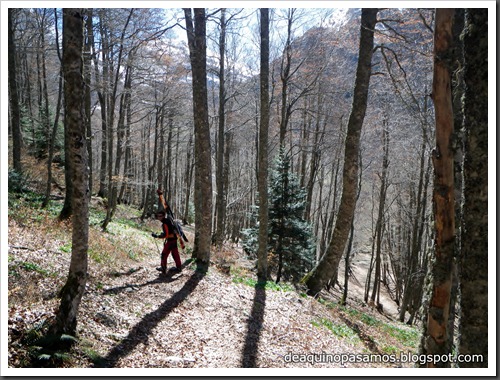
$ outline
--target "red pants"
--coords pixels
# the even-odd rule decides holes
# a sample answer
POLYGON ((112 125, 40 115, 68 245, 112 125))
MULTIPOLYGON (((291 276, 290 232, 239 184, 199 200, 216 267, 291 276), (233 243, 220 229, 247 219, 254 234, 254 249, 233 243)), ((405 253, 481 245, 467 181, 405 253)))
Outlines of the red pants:
POLYGON ((167 264, 167 260, 170 253, 171 251, 177 268, 181 270, 181 261, 177 245, 177 239, 171 239, 173 240, 168 239, 165 243, 164 246, 161 256, 161 267, 166 268, 167 264))

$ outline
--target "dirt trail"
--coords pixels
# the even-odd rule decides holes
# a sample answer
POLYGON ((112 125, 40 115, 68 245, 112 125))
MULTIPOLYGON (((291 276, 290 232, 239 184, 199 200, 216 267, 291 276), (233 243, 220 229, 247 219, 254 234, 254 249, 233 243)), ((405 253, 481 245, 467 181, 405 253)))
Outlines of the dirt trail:
MULTIPOLYGON (((234 282, 231 276, 212 266, 206 275, 201 274, 188 264, 180 274, 170 271, 165 276, 156 271, 159 261, 157 248, 151 241, 150 254, 139 261, 125 260, 118 266, 113 268, 91 261, 87 288, 80 307, 78 330, 80 342, 77 361, 70 364, 74 367, 145 368, 188 367, 193 368, 230 368, 253 367, 277 368, 298 367, 387 367, 383 363, 329 362, 288 361, 289 354, 334 354, 379 352, 372 339, 362 332, 363 325, 357 321, 348 321, 341 311, 327 307, 309 297, 304 297, 294 291, 266 290, 234 282), (324 326, 328 320, 332 327, 350 325, 359 335, 343 336, 324 326), (94 352, 92 361, 87 353, 94 352)), ((20 342, 27 330, 44 320, 50 319, 58 305, 57 292, 64 282, 71 254, 59 251, 60 242, 36 234, 25 227, 20 234, 16 225, 10 225, 9 248, 9 284, 9 366, 17 367, 21 363, 24 348, 20 342), (29 262, 40 268, 50 268, 50 274, 28 270, 24 264, 29 262)), ((183 262, 188 258, 181 254, 183 262)), ((174 266, 170 256, 169 265, 174 266)))
MULTIPOLYGON (((360 252, 353 258, 351 265, 352 275, 350 279, 349 288, 350 296, 362 300, 364 299, 365 285, 365 281, 370 263, 370 253, 364 252, 360 252)), ((393 318, 397 318, 399 311, 397 305, 391 298, 385 286, 380 286, 380 302, 383 307, 384 314, 392 317, 393 318)))
POLYGON ((147 265, 132 273, 117 277, 100 291, 89 292, 82 306, 86 326, 81 326, 81 335, 100 342, 100 352, 105 357, 104 366, 111 367, 270 367, 308 366, 307 363, 292 364, 285 361, 285 355, 289 353, 318 353, 341 349, 349 352, 357 349, 327 332, 311 324, 311 320, 330 316, 330 312, 313 300, 301 298, 294 292, 269 291, 231 282, 231 278, 211 269, 205 276, 190 267, 184 268, 182 273, 168 272, 166 276, 158 275, 154 269, 157 263, 152 259, 147 265), (95 310, 91 305, 100 305, 100 311, 95 310))

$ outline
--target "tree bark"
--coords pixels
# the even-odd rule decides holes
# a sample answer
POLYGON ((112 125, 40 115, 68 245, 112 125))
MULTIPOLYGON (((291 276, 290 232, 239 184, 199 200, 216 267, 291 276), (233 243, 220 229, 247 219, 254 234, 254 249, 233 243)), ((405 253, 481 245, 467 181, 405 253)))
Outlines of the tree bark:
MULTIPOLYGON (((454 9, 436 9, 436 16, 434 38, 434 51, 433 98, 435 109, 436 137, 436 146, 432 154, 434 170, 434 182, 433 205, 435 224, 434 261, 432 268, 432 288, 427 315, 426 330, 424 334, 423 353, 433 355, 448 355, 450 334, 448 330, 448 324, 452 276, 455 230, 453 150, 450 143, 453 135, 453 114, 451 88, 450 58, 452 43, 452 29, 454 9)), ((426 367, 449 367, 449 362, 436 362, 428 361, 426 367)))
POLYGON ((350 226, 354 215, 356 200, 356 191, 358 175, 358 155, 361 131, 367 105, 368 91, 371 72, 371 61, 373 53, 373 39, 378 10, 374 8, 367 9, 363 7, 361 18, 361 31, 359 51, 359 57, 355 83, 352 109, 349 119, 345 144, 343 178, 343 187, 339 211, 333 235, 327 250, 314 269, 303 279, 308 289, 308 294, 315 295, 321 291, 337 270, 347 242, 350 226))
POLYGON ((219 69, 219 109, 218 113, 219 119, 218 132, 217 155, 216 185, 217 189, 216 202, 216 217, 215 242, 217 247, 221 248, 223 243, 225 226, 226 191, 224 184, 224 179, 223 175, 224 167, 225 131, 225 106, 226 100, 225 77, 226 21, 225 15, 226 11, 223 7, 221 10, 220 24, 219 51, 220 60, 219 69))
POLYGON ((84 42, 84 71, 85 93, 85 123, 87 134, 87 143, 89 166, 89 186, 90 196, 92 196, 93 184, 93 166, 92 137, 92 130, 91 119, 92 113, 91 109, 92 105, 91 84, 92 73, 91 62, 92 59, 91 54, 91 50, 94 43, 93 28, 93 9, 86 9, 86 32, 84 42))
POLYGON ((464 169, 464 195, 462 229, 462 247, 460 259, 460 278, 461 300, 460 337, 458 350, 460 354, 483 354, 483 362, 462 363, 461 367, 488 367, 488 37, 488 9, 467 9, 464 42, 465 71, 464 76, 466 90, 464 100, 464 126, 466 131, 464 169))
POLYGON ((192 157, 193 146, 192 148, 193 142, 193 136, 190 132, 189 138, 186 149, 187 150, 186 159, 186 167, 184 172, 185 194, 184 211, 182 220, 184 225, 189 223, 189 209, 192 179, 193 165, 191 155, 192 157))
POLYGON ((58 10, 54 9, 54 13, 56 42, 56 46, 57 52, 61 65, 59 70, 58 91, 57 103, 56 108, 52 131, 50 135, 48 152, 47 165, 47 180, 44 200, 43 201, 41 207, 44 208, 48 206, 50 198, 52 185, 52 166, 54 151, 55 142, 59 120, 61 106, 62 100, 63 84, 62 80, 63 76, 62 59, 60 54, 59 43, 59 37, 57 21, 57 11, 58 10))
POLYGON ((72 207, 73 211, 72 220, 72 251, 68 279, 61 292, 61 301, 55 323, 51 328, 51 332, 57 335, 64 334, 75 335, 76 331, 78 308, 85 289, 87 277, 87 267, 88 237, 89 233, 88 214, 89 193, 88 188, 88 165, 85 124, 83 66, 82 56, 83 40, 83 21, 80 9, 63 9, 63 57, 65 108, 65 121, 70 139, 69 152, 69 157, 75 170, 72 173, 73 190, 72 199, 72 207))
POLYGON ((279 141, 280 147, 284 147, 288 124, 291 114, 291 107, 288 100, 288 90, 292 74, 290 74, 291 69, 292 49, 291 41, 292 33, 292 26, 294 18, 295 9, 289 9, 287 17, 287 38, 282 56, 280 75, 282 88, 281 97, 281 106, 279 132, 279 141))
POLYGON ((267 261, 268 247, 268 211, 269 207, 268 196, 268 150, 269 114, 269 9, 265 8, 260 8, 260 14, 261 18, 260 23, 261 50, 260 57, 260 120, 259 133, 258 156, 259 158, 258 169, 259 209, 259 237, 257 271, 258 280, 262 282, 266 281, 268 277, 268 265, 267 261))
POLYGON ((425 216, 427 189, 426 158, 428 161, 427 148, 427 134, 424 127, 423 132, 420 156, 420 162, 419 179, 417 189, 415 216, 412 223, 411 234, 411 241, 409 249, 408 259, 405 264, 406 270, 404 281, 405 286, 402 299, 399 315, 399 320, 403 322, 411 301, 415 293, 418 289, 416 279, 417 272, 421 269, 417 266, 422 252, 422 236, 424 227, 423 222, 425 216))
POLYGON ((206 66, 206 21, 205 10, 201 8, 194 8, 194 26, 191 9, 185 8, 186 25, 192 73, 193 107, 195 134, 195 236, 193 256, 197 261, 198 268, 203 271, 207 270, 209 266, 212 222, 212 177, 210 131, 208 116, 208 104, 206 66))
POLYGON ((376 307, 379 307, 380 289, 381 275, 382 243, 385 221, 385 205, 388 186, 387 181, 387 175, 389 163, 388 157, 389 155, 389 132, 387 129, 387 121, 384 119, 383 128, 383 149, 384 153, 383 158, 380 190, 378 209, 378 214, 375 233, 376 239, 375 274, 371 297, 371 301, 375 302, 376 297, 377 299, 376 307))
POLYGON ((92 45, 92 55, 94 60, 95 76, 95 80, 98 88, 97 93, 100 105, 101 113, 101 161, 99 171, 99 185, 98 196, 103 198, 107 196, 106 177, 106 172, 108 157, 107 139, 108 133, 108 118, 107 118, 109 103, 109 85, 108 81, 109 75, 109 45, 107 32, 105 32, 105 27, 104 9, 98 11, 99 13, 99 20, 101 47, 100 47, 102 58, 102 77, 99 72, 98 55, 96 52, 95 45, 92 45))
POLYGON ((20 117, 20 110, 18 93, 16 75, 16 50, 14 40, 13 13, 14 9, 10 8, 8 10, 8 47, 9 51, 8 58, 8 76, 10 109, 12 132, 12 138, 13 144, 12 148, 13 152, 13 166, 14 170, 20 173, 22 172, 21 156, 22 140, 20 117))
MULTIPOLYGON (((342 305, 346 305, 347 303, 349 279, 351 272, 351 254, 354 237, 354 217, 350 226, 349 237, 345 255, 344 281, 344 287, 341 300, 338 302, 342 305)), ((362 174, 363 170, 362 161, 362 155, 360 152, 359 157, 359 167, 360 167, 358 183, 356 198, 356 202, 358 201, 361 193, 362 183, 362 174)))

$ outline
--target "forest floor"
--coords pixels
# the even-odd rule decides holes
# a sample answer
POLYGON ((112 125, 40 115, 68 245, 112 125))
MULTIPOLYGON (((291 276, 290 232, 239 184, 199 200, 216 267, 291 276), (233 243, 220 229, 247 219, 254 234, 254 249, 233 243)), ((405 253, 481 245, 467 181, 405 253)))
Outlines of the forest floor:
POLYGON ((86 290, 79 309, 77 332, 78 341, 67 354, 47 353, 43 356, 36 340, 43 335, 59 304, 58 293, 66 280, 71 256, 71 225, 56 219, 61 202, 53 201, 48 209, 39 209, 40 196, 29 194, 9 194, 8 247, 8 368, 42 367, 91 368, 299 368, 374 368, 414 367, 412 362, 398 362, 401 354, 415 353, 418 345, 419 333, 416 328, 397 322, 387 306, 384 314, 362 302, 358 294, 361 285, 353 278, 347 307, 338 305, 340 290, 323 291, 318 298, 309 297, 290 284, 267 283, 265 287, 256 284, 253 265, 238 247, 228 245, 221 251, 212 251, 212 264, 206 274, 199 273, 189 259, 193 235, 189 227, 186 232, 190 242, 181 256, 184 264, 181 274, 169 270, 165 276, 156 271, 160 259, 159 243, 149 235, 161 227, 152 219, 142 223, 129 207, 121 206, 107 232, 100 231, 99 218, 104 214, 103 201, 92 198, 90 221, 89 276, 86 290))

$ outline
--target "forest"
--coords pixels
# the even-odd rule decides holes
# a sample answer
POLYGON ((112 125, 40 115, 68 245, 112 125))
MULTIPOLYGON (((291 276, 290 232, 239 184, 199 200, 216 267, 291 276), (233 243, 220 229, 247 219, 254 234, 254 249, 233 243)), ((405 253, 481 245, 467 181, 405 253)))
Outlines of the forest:
MULTIPOLYGON (((287 355, 278 364, 261 359, 260 347, 277 345, 281 338, 261 334, 273 310, 290 315, 272 289, 297 293, 297 302, 349 316, 341 325, 356 333, 373 353, 375 334, 358 329, 368 315, 347 312, 358 306, 372 318, 385 318, 416 333, 415 353, 426 359, 413 362, 416 367, 494 368, 488 349, 493 343, 488 324, 496 310, 489 308, 488 273, 496 259, 488 255, 488 69, 488 8, 271 8, 8 8, 8 24, 2 27, 8 38, 8 103, 2 113, 8 127, 8 165, 8 238, 8 257, 2 263, 2 278, 8 277, 9 367, 87 367, 92 364, 68 364, 61 351, 74 350, 79 336, 92 335, 89 319, 119 327, 103 310, 91 315, 89 304, 104 304, 100 296, 145 291, 147 283, 157 289, 179 282, 169 301, 148 298, 151 291, 135 298, 133 303, 162 304, 130 329, 129 336, 91 365, 110 367, 170 367, 164 362, 121 361, 138 346, 127 344, 134 329, 149 330, 177 312, 192 315, 200 302, 217 314, 216 299, 231 298, 224 275, 252 284, 244 292, 253 302, 239 364, 189 358, 174 365, 192 367, 284 367, 287 355), (155 271, 162 242, 150 235, 168 224, 155 221, 159 209, 174 222, 161 237, 178 236, 183 264, 181 275, 155 271), (38 308, 48 301, 42 323, 35 329, 20 315, 31 309, 26 300, 30 281, 38 289, 50 288, 38 308), (138 231, 130 236, 115 227, 125 219, 138 231), (60 264, 58 280, 45 278, 55 271, 51 262, 60 264), (138 272, 144 285, 129 285, 138 272), (210 292, 205 289, 211 282, 220 282, 210 292), (28 231, 33 224, 41 233, 28 231)), ((191 323, 211 317, 200 312, 191 323)))

